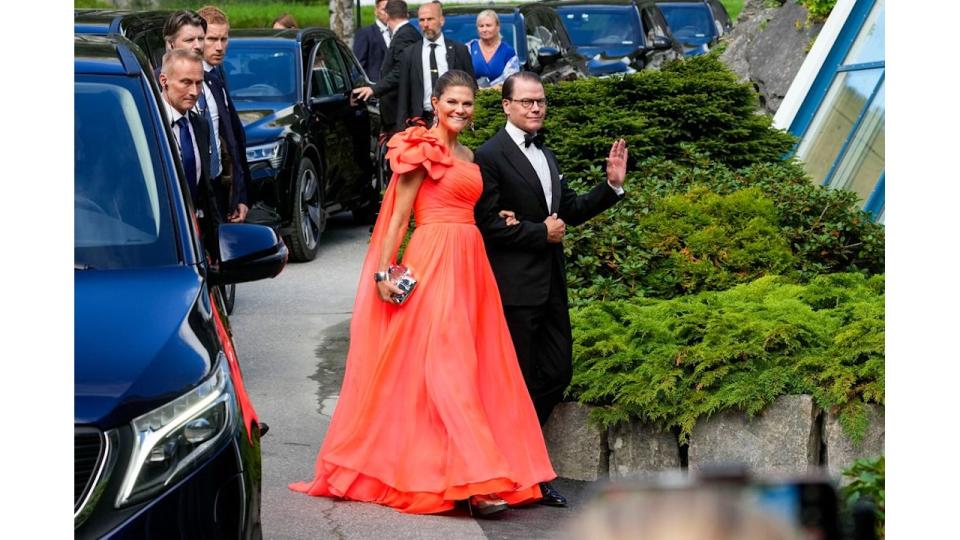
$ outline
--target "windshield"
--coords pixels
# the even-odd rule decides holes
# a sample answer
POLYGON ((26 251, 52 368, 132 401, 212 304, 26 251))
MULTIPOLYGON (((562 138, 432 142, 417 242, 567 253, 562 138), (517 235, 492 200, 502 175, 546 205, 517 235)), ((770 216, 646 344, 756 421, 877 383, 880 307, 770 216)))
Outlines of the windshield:
POLYGON ((632 5, 629 6, 576 6, 558 7, 557 10, 574 44, 578 46, 637 46, 642 45, 642 34, 636 10, 632 5))
POLYGON ((151 123, 146 113, 149 109, 139 80, 123 76, 80 76, 75 83, 74 129, 75 151, 75 194, 74 217, 75 261, 78 268, 90 267, 100 269, 148 267, 177 264, 178 258, 168 197, 159 164, 159 145, 152 131, 145 128, 151 123))
POLYGON ((289 47, 282 48, 259 45, 248 45, 240 41, 231 43, 229 53, 223 63, 227 75, 230 94, 235 101, 252 102, 272 102, 293 103, 298 101, 298 71, 296 61, 296 50, 289 47))
MULTIPOLYGON (((465 44, 472 40, 477 39, 476 22, 476 14, 457 14, 455 15, 447 15, 444 19, 443 33, 446 38, 453 39, 465 44)), ((517 44, 517 40, 516 25, 502 14, 498 14, 500 22, 500 34, 503 41, 518 51, 517 44)), ((416 22, 414 19, 410 22, 416 22)))
POLYGON ((707 4, 685 4, 662 3, 658 4, 667 22, 674 37, 683 43, 703 43, 711 41, 715 33, 714 22, 707 4))

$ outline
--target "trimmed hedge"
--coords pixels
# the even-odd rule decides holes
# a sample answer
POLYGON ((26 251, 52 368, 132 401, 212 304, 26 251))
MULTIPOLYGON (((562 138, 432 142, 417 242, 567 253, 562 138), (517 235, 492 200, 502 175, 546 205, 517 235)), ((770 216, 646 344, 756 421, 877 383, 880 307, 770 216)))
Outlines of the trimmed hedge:
MULTIPOLYGON (((582 226, 568 228, 565 241, 571 302, 575 305, 598 299, 627 299, 637 294, 665 298, 708 290, 720 290, 773 272, 802 279, 829 272, 883 273, 884 264, 884 229, 858 208, 855 194, 813 185, 798 163, 781 159, 794 143, 794 137, 772 127, 770 117, 756 113, 756 95, 749 83, 743 83, 711 53, 620 78, 589 79, 548 85, 547 141, 572 187, 581 191, 604 179, 602 163, 614 138, 626 138, 630 154, 625 200, 582 226), (705 190, 739 201, 732 208, 713 204, 694 194, 705 190), (755 217, 766 224, 761 229, 743 228, 755 217), (752 188, 751 195, 736 197, 734 193, 752 188), (785 242, 790 256, 780 251, 785 242)), ((481 91, 475 104, 475 130, 463 133, 460 140, 473 148, 494 135, 504 122, 499 91, 481 91)))
POLYGON ((574 377, 567 396, 597 406, 592 418, 606 426, 636 418, 664 429, 679 428, 681 443, 687 440, 698 419, 732 408, 755 415, 780 395, 811 393, 819 405, 838 414, 845 430, 855 441, 861 439, 867 426, 864 402, 884 403, 884 277, 854 273, 819 276, 802 286, 782 277, 768 276, 723 292, 706 292, 667 300, 636 298, 630 301, 599 302, 571 311, 574 342, 574 377))

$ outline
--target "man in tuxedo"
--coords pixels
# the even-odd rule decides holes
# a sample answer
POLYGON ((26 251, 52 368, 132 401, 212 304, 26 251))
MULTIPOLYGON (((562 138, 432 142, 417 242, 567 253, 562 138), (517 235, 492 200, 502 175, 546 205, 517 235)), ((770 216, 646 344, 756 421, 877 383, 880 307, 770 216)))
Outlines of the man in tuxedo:
POLYGON ((192 50, 180 48, 166 51, 158 78, 161 89, 161 100, 184 170, 186 183, 196 210, 205 247, 212 253, 217 254, 216 228, 220 221, 220 213, 210 184, 209 161, 209 138, 208 125, 193 109, 202 90, 203 78, 202 57, 192 50))
POLYGON ((227 49, 229 37, 229 22, 224 12, 213 6, 204 6, 197 13, 206 21, 206 30, 203 41, 204 92, 199 99, 200 108, 211 129, 211 182, 218 199, 219 207, 226 213, 221 217, 228 222, 244 222, 249 209, 248 190, 250 171, 246 156, 246 139, 244 129, 227 89, 222 65, 227 49))
POLYGON ((381 65, 388 50, 391 38, 391 30, 387 23, 389 19, 385 9, 388 0, 377 0, 375 7, 375 23, 362 28, 355 35, 353 46, 353 52, 370 80, 376 83, 380 78, 381 65))
MULTIPOLYGON (((506 319, 522 372, 541 424, 545 424, 555 405, 560 402, 572 375, 572 344, 562 243, 566 224, 578 225, 612 206, 622 197, 627 159, 626 143, 621 139, 613 143, 606 164, 606 180, 580 196, 568 186, 559 171, 555 155, 543 145, 542 130, 547 105, 544 88, 539 76, 531 72, 519 72, 508 77, 502 88, 502 105, 507 121, 506 126, 476 150, 475 157, 483 178, 483 191, 475 209, 477 224, 484 237, 487 253, 500 291, 506 319), (519 223, 509 224, 498 214, 503 210, 513 211, 519 223)), ((544 505, 565 506, 567 500, 548 483, 541 485, 544 505)))
POLYGON ((397 120, 401 125, 409 118, 422 118, 428 125, 432 123, 433 115, 431 100, 433 88, 438 78, 449 70, 458 69, 474 75, 473 63, 468 50, 465 45, 454 40, 444 38, 442 31, 444 20, 441 4, 435 1, 420 6, 418 10, 418 20, 423 38, 406 50, 400 60, 400 73, 397 120))
POLYGON ((365 101, 372 96, 379 98, 379 105, 381 116, 381 131, 388 135, 403 128, 403 124, 397 122, 398 90, 400 75, 400 58, 405 50, 420 39, 420 34, 413 26, 409 24, 407 3, 403 0, 388 0, 384 8, 388 17, 387 23, 392 33, 390 45, 381 67, 381 78, 373 87, 362 87, 354 89, 352 95, 356 99, 365 101))

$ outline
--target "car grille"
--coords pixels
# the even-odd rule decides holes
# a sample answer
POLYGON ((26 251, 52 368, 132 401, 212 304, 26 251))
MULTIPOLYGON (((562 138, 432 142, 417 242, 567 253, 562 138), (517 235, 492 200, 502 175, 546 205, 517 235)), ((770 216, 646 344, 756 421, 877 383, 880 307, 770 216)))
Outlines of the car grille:
POLYGON ((75 446, 74 450, 75 468, 75 509, 78 508, 87 492, 92 489, 92 485, 98 465, 103 458, 103 436, 99 430, 88 428, 75 428, 75 446))

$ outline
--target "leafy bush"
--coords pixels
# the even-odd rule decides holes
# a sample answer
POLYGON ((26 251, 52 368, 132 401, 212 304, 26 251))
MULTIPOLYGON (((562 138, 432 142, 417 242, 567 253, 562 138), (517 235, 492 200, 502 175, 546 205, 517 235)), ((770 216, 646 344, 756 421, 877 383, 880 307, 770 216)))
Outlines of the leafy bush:
POLYGON ((844 476, 851 479, 850 483, 841 489, 841 496, 848 513, 856 503, 864 499, 870 500, 875 508, 877 523, 877 538, 885 538, 885 456, 879 456, 873 458, 857 460, 849 467, 842 472, 844 476))
POLYGON ((883 322, 884 313, 883 276, 867 277, 857 273, 817 276, 807 285, 796 284, 783 277, 769 276, 720 292, 706 292, 667 300, 638 298, 628 301, 599 302, 571 311, 574 335, 574 377, 567 394, 583 403, 597 405, 592 418, 605 426, 636 419, 666 429, 679 427, 681 441, 686 441, 698 419, 732 408, 754 416, 781 394, 811 393, 819 405, 838 414, 848 434, 857 442, 862 438, 866 424, 864 402, 884 403, 883 322))
MULTIPOLYGON (((560 160, 560 167, 574 188, 582 191, 604 178, 600 167, 614 137, 622 136, 627 140, 630 154, 625 200, 583 226, 568 229, 565 241, 571 299, 575 304, 595 299, 625 299, 639 293, 658 297, 720 289, 749 281, 765 273, 779 273, 806 279, 822 273, 858 271, 869 274, 883 272, 883 228, 858 209, 854 193, 814 186, 798 163, 781 159, 793 144, 792 136, 772 128, 768 116, 755 114, 756 98, 751 85, 737 82, 736 76, 712 55, 708 54, 621 78, 590 79, 548 85, 547 141, 560 160), (687 193, 703 188, 740 202, 722 216, 719 209, 687 193), (773 208, 760 219, 766 224, 762 229, 743 229, 761 206, 773 208), (753 188, 767 199, 754 203, 733 196, 737 191, 753 188), (676 196, 688 196, 688 204, 674 198, 669 213, 664 200, 676 196), (781 254, 778 246, 785 243, 792 255, 781 254), (709 232, 697 227, 710 224, 709 232), (690 251, 699 250, 693 260, 690 251)), ((504 124, 499 91, 480 91, 475 104, 475 130, 464 133, 461 140, 474 147, 493 136, 504 124)))
MULTIPOLYGON (((673 158, 687 154, 692 149, 709 154, 712 158, 734 167, 780 159, 791 147, 794 140, 790 134, 771 128, 771 117, 755 114, 757 98, 751 84, 738 82, 735 74, 723 65, 716 56, 709 54, 665 65, 662 70, 647 70, 620 78, 592 78, 549 85, 546 89, 549 105, 546 123, 546 142, 556 153, 562 170, 570 178, 596 176, 590 171, 605 158, 614 137, 622 137, 627 141, 632 165, 653 156, 673 158)), ((479 92, 475 108, 476 131, 463 133, 461 141, 474 148, 492 136, 504 123, 499 90, 479 92)))
POLYGON ((771 273, 789 273, 798 265, 778 226, 777 213, 773 203, 756 189, 745 189, 723 196, 697 186, 688 192, 663 198, 646 213, 634 213, 632 208, 625 209, 581 230, 574 241, 566 244, 571 253, 568 276, 571 296, 575 305, 586 299, 626 298, 638 294, 666 298, 703 290, 720 290, 771 273), (608 272, 598 272, 597 268, 606 268, 608 272))
POLYGON ((836 0, 801 0, 800 3, 807 8, 809 17, 812 19, 821 21, 826 19, 829 15, 836 3, 836 0))

